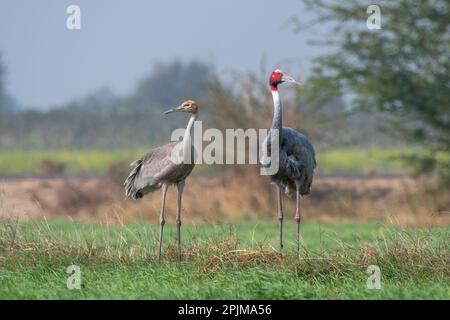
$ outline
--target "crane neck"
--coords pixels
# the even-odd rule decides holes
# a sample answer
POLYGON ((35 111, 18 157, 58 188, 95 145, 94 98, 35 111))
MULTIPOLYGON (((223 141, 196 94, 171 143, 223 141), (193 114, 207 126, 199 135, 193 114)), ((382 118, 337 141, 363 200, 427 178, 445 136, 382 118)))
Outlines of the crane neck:
POLYGON ((276 87, 271 90, 274 106, 274 113, 272 125, 272 129, 279 129, 281 134, 282 124, 282 106, 279 93, 276 87))
POLYGON ((196 113, 192 113, 185 131, 183 139, 183 155, 189 155, 190 156, 186 159, 192 159, 191 150, 191 130, 194 123, 197 118, 198 114, 197 111, 196 113))

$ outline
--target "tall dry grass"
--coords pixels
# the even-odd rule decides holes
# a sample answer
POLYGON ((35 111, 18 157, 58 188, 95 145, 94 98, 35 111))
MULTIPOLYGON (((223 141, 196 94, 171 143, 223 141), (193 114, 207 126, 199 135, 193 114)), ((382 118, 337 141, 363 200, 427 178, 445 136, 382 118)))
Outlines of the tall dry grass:
MULTIPOLYGON (((318 175, 315 180, 311 195, 302 199, 302 214, 305 220, 335 222, 380 220, 402 225, 428 226, 450 224, 450 192, 442 192, 436 193, 428 190, 426 182, 405 177, 335 177, 318 175)), ((72 216, 78 219, 97 220, 114 220, 125 221, 139 218, 158 223, 162 192, 155 192, 137 201, 125 200, 121 183, 126 173, 121 165, 109 170, 108 174, 102 178, 82 179, 20 180, 3 183, 0 195, 1 216, 14 216, 22 218, 72 216)), ((247 219, 275 219, 276 215, 275 189, 267 177, 260 176, 258 166, 238 166, 234 169, 217 172, 194 173, 187 180, 183 200, 182 219, 186 222, 237 222, 247 219)), ((176 207, 176 188, 169 188, 166 206, 166 217, 170 224, 174 222, 176 207)), ((284 202, 285 216, 287 221, 294 218, 295 200, 286 198, 284 202)))

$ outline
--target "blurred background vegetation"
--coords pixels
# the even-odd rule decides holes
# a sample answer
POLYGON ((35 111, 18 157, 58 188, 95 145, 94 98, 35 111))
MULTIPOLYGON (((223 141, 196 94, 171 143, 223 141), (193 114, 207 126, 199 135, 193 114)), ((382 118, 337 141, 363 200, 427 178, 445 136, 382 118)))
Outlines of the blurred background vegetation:
MULTIPOLYGON (((285 17, 292 33, 307 33, 316 24, 330 23, 334 26, 323 41, 318 42, 311 32, 311 43, 323 48, 307 78, 302 74, 291 74, 305 83, 301 88, 283 87, 284 124, 304 132, 316 145, 320 175, 376 175, 421 177, 429 189, 444 195, 444 200, 431 199, 440 213, 448 213, 450 186, 450 3, 446 1, 422 1, 412 4, 408 1, 382 2, 382 30, 366 29, 366 3, 362 1, 340 2, 303 0, 306 9, 314 12, 315 21, 300 21, 297 16, 285 17)), ((204 128, 269 128, 273 112, 272 101, 267 85, 267 78, 271 70, 262 62, 260 72, 243 70, 233 72, 231 77, 225 77, 216 70, 214 64, 198 60, 188 61, 179 60, 157 64, 144 75, 127 94, 118 94, 106 87, 80 98, 47 110, 22 108, 6 91, 4 83, 8 77, 8 68, 0 57, 0 176, 19 176, 37 174, 109 175, 119 188, 127 171, 127 164, 153 147, 168 142, 173 129, 186 126, 186 119, 182 116, 165 117, 162 112, 189 98, 199 101, 204 128)), ((255 170, 244 170, 238 166, 227 166, 240 184, 250 184, 261 193, 270 192, 262 179, 250 178, 257 175, 255 170)), ((260 197, 249 211, 271 205, 260 197)), ((200 166, 195 170, 209 175, 213 170, 200 166)), ((89 197, 80 191, 82 202, 89 197)), ((324 195, 319 188, 317 202, 324 195)))
MULTIPOLYGON (((308 25, 335 22, 333 33, 325 42, 327 46, 332 46, 336 49, 331 53, 319 57, 311 80, 316 88, 327 88, 332 96, 354 95, 349 100, 352 108, 385 116, 377 128, 385 131, 409 144, 423 147, 427 152, 417 153, 404 157, 407 163, 414 166, 417 174, 437 174, 445 185, 450 184, 450 163, 448 155, 450 151, 450 7, 449 1, 419 1, 413 4, 405 0, 385 3, 382 7, 382 23, 385 27, 380 30, 370 30, 361 24, 355 23, 363 19, 364 13, 361 9, 362 2, 356 1, 339 4, 331 4, 326 1, 314 1, 306 0, 307 8, 315 12, 317 19, 308 25)), ((308 29, 294 18, 298 30, 308 29)))

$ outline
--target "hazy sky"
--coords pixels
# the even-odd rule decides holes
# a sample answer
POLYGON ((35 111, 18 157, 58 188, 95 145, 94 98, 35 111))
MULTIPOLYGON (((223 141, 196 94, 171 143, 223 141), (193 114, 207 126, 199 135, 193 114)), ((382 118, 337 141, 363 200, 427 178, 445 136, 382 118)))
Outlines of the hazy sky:
POLYGON ((307 46, 306 39, 313 39, 311 34, 297 35, 285 23, 294 14, 302 20, 311 20, 311 15, 303 11, 302 3, 298 0, 269 1, 265 0, 225 1, 212 0, 166 1, 134 0, 0 0, 0 47, 7 70, 7 90, 23 106, 44 108, 61 104, 106 86, 121 94, 129 93, 141 76, 149 73, 156 62, 169 62, 177 58, 184 60, 198 59, 214 63, 218 70, 226 74, 230 71, 259 70, 261 59, 265 55, 268 69, 281 66, 305 72, 310 65, 311 58, 319 52, 319 48, 307 46), (70 31, 66 27, 66 9, 71 3, 81 6, 81 30, 70 31))

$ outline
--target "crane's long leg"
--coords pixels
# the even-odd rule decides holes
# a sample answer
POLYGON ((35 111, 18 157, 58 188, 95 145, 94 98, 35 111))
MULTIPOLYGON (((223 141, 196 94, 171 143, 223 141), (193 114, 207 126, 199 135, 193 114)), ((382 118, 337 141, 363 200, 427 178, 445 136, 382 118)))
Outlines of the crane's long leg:
POLYGON ((295 220, 297 224, 296 240, 297 242, 297 259, 300 255, 300 223, 301 219, 300 202, 300 194, 299 187, 297 184, 296 191, 296 209, 295 220))
POLYGON ((283 219, 284 215, 282 205, 282 191, 280 187, 280 186, 277 185, 277 191, 278 207, 278 211, 279 231, 279 235, 280 251, 283 247, 283 238, 282 234, 283 228, 283 219))
POLYGON ((165 222, 164 215, 165 206, 166 196, 167 191, 168 187, 166 184, 163 184, 162 189, 162 201, 161 205, 160 222, 160 228, 159 245, 157 259, 158 263, 160 263, 161 253, 162 244, 163 236, 163 230, 165 222))
POLYGON ((182 195, 184 187, 185 181, 183 180, 177 184, 178 194, 178 203, 176 219, 177 231, 177 238, 178 256, 178 260, 181 261, 181 213, 182 195))

